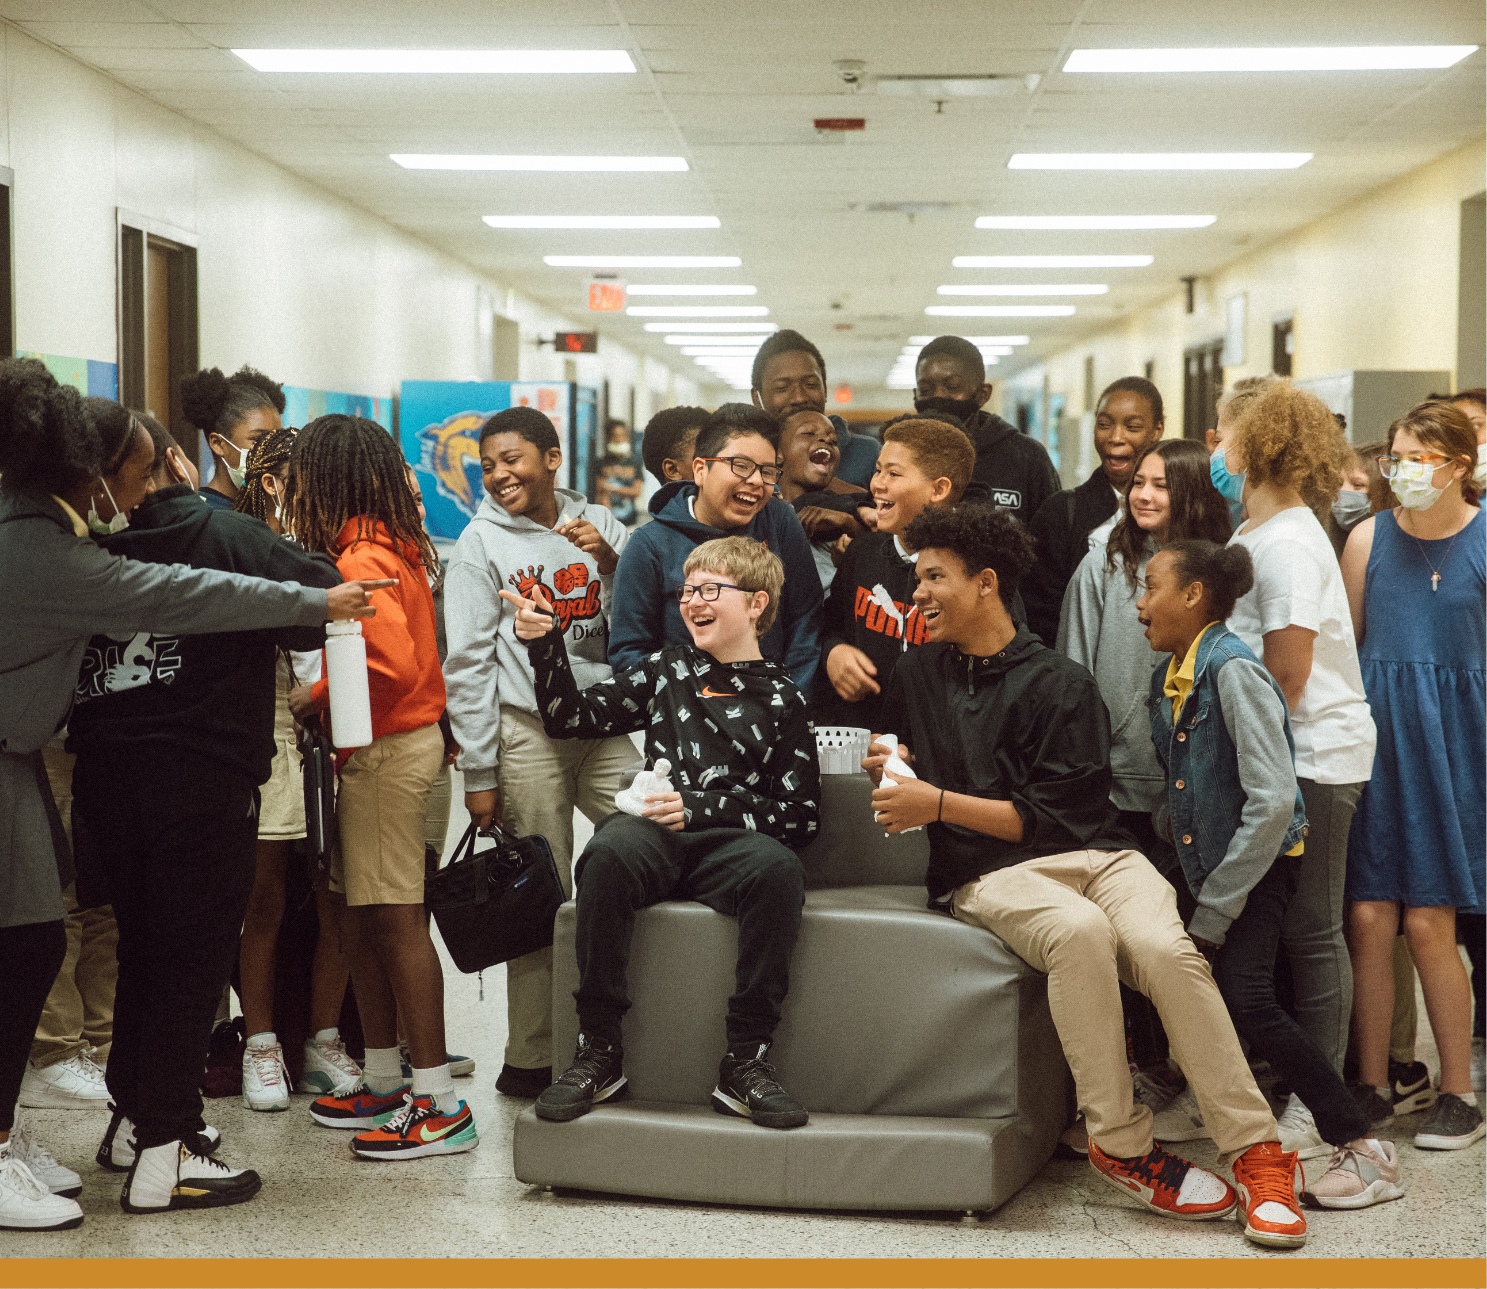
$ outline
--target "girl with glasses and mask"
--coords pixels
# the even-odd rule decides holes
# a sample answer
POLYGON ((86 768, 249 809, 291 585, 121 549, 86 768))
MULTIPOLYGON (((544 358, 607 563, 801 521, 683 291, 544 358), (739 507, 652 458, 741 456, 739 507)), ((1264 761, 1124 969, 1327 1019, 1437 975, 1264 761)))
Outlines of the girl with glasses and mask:
POLYGON ((217 368, 205 369, 181 382, 182 407, 187 420, 204 434, 215 468, 211 477, 201 488, 201 495, 215 509, 232 509, 246 483, 249 453, 262 436, 282 428, 281 416, 287 403, 281 385, 246 365, 229 378, 217 368))
POLYGON ((1482 791, 1487 775, 1487 629, 1487 530, 1472 474, 1477 458, 1476 434, 1465 413, 1450 403, 1422 403, 1392 425, 1380 467, 1400 505, 1362 522, 1350 538, 1342 562, 1367 693, 1379 731, 1378 751, 1349 842, 1347 894, 1355 986, 1354 1021, 1365 1103, 1379 1118, 1390 1114, 1389 1030, 1393 1000, 1392 947, 1401 924, 1415 962, 1441 1059, 1440 1095, 1432 1116, 1414 1137, 1417 1148, 1460 1149, 1483 1137, 1483 1117, 1471 1079, 1471 992, 1455 939, 1457 916, 1483 914, 1487 813, 1482 791))

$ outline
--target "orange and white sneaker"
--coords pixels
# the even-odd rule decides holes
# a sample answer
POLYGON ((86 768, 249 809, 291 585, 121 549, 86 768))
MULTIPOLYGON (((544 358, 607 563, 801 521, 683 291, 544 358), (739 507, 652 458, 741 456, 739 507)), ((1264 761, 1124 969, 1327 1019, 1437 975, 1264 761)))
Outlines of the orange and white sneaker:
POLYGON ((1271 1247, 1296 1248, 1306 1244, 1307 1228, 1301 1209, 1300 1195, 1305 1186, 1296 1152, 1284 1152, 1277 1140, 1253 1145, 1234 1161, 1233 1168, 1236 1185, 1244 1207, 1245 1235, 1253 1242, 1271 1247))
POLYGON ((464 1101, 459 1101, 454 1112, 446 1114, 439 1111, 431 1097, 408 1095, 401 1110, 381 1126, 354 1136, 351 1142, 352 1151, 363 1158, 387 1160, 421 1158, 432 1155, 458 1153, 474 1149, 479 1140, 472 1113, 464 1101))
POLYGON ((1103 1179, 1156 1213, 1182 1220, 1203 1220, 1227 1217, 1238 1205, 1237 1193, 1224 1179, 1168 1152, 1156 1142, 1148 1153, 1137 1158, 1123 1159, 1106 1155, 1091 1138, 1088 1147, 1090 1165, 1103 1179))

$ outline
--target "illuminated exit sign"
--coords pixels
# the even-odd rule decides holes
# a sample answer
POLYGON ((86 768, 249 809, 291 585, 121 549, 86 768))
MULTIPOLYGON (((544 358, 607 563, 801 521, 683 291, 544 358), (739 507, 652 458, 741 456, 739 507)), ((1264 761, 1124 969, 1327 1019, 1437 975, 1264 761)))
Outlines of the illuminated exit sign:
POLYGON ((598 340, 598 332, 558 332, 553 338, 555 352, 575 354, 597 354, 598 340))

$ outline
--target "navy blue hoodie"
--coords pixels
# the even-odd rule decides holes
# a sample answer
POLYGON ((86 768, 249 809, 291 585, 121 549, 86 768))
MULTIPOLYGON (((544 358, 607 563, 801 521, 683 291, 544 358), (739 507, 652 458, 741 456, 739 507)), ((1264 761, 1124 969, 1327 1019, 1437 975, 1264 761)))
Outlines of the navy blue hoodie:
POLYGON ((759 641, 764 659, 782 664, 802 691, 807 693, 818 663, 822 591, 809 542, 791 506, 772 497, 744 529, 724 530, 705 525, 693 517, 691 504, 699 492, 696 484, 677 481, 663 487, 652 497, 649 508, 653 521, 636 530, 624 547, 615 576, 611 611, 608 659, 616 674, 637 668, 646 657, 670 645, 691 645, 691 637, 684 624, 675 593, 684 581, 684 564, 694 548, 706 541, 728 536, 745 536, 762 542, 781 559, 786 577, 777 620, 759 641))

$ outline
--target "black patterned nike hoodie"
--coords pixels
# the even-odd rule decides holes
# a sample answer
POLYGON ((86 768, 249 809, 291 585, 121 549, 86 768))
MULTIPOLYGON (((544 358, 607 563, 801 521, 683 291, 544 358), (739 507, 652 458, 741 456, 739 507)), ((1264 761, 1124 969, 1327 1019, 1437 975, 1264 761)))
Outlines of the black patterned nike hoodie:
POLYGON ((765 661, 724 663, 692 645, 672 645, 643 659, 640 665, 578 690, 560 634, 550 632, 529 645, 540 714, 548 737, 594 739, 644 730, 647 767, 664 758, 671 763, 671 781, 683 800, 688 833, 714 827, 753 829, 797 849, 817 834, 820 779, 814 732, 800 691, 781 664, 765 661))

